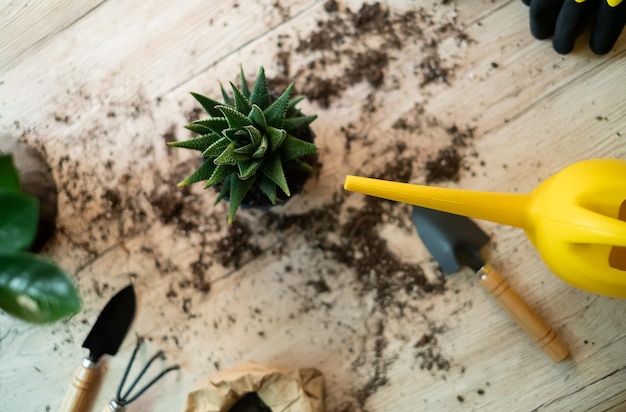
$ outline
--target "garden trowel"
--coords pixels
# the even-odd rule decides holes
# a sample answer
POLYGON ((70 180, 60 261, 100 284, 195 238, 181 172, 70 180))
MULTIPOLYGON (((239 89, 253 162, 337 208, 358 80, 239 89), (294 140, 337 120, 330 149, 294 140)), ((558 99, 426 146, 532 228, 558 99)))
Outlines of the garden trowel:
POLYGON ((446 275, 458 272, 462 266, 468 266, 477 272, 480 278, 480 283, 486 291, 492 295, 511 316, 544 351, 554 362, 559 362, 568 356, 569 350, 553 329, 544 322, 512 288, 502 276, 486 262, 488 250, 485 246, 489 243, 489 236, 473 221, 466 217, 417 206, 413 206, 413 221, 418 233, 424 244, 446 275))
POLYGON ((136 299, 133 285, 131 284, 114 295, 101 312, 82 346, 89 349, 89 356, 84 358, 73 377, 71 386, 66 394, 60 412, 81 412, 89 410, 94 395, 92 392, 99 380, 99 360, 104 354, 112 355, 116 354, 129 328, 135 313, 136 299))

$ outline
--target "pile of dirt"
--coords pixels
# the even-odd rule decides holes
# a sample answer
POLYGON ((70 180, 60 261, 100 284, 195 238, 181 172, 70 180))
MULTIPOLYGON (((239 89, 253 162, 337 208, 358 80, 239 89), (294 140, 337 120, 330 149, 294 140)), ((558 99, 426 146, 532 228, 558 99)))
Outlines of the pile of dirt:
POLYGON ((387 76, 390 61, 402 54, 406 44, 419 44, 424 57, 418 68, 422 87, 435 82, 448 84, 454 73, 455 66, 439 56, 438 46, 442 38, 453 35, 459 41, 469 41, 467 35, 453 24, 453 19, 441 21, 434 19, 430 11, 422 7, 403 11, 392 11, 385 5, 378 2, 372 3, 363 3, 356 12, 346 8, 336 1, 331 0, 325 3, 324 7, 328 14, 326 18, 319 19, 315 30, 300 38, 298 44, 291 50, 286 42, 281 41, 277 61, 282 62, 281 79, 274 79, 275 82, 296 80, 301 86, 301 91, 310 100, 315 101, 322 107, 327 108, 348 88, 365 81, 375 90, 382 87, 387 76), (308 65, 291 72, 290 62, 290 53, 296 53, 307 57, 309 61, 308 65))

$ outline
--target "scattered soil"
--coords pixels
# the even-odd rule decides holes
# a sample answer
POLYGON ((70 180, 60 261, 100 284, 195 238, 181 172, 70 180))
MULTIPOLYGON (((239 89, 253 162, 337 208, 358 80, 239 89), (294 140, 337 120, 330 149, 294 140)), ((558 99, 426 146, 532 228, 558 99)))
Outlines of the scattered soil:
MULTIPOLYGON (((433 18, 429 10, 422 8, 413 9, 402 12, 391 11, 387 6, 378 2, 362 4, 359 10, 341 9, 337 1, 330 0, 325 3, 324 8, 328 14, 327 18, 318 20, 317 29, 300 39, 293 52, 310 57, 309 65, 292 73, 283 64, 282 77, 298 80, 302 88, 300 92, 306 95, 309 100, 315 101, 323 108, 329 107, 346 89, 366 80, 374 90, 380 89, 388 76, 389 65, 394 56, 401 54, 406 44, 418 44, 425 57, 419 65, 417 74, 422 76, 421 87, 437 82, 448 84, 454 75, 455 66, 439 56, 438 46, 444 37, 452 36, 459 42, 470 42, 469 37, 454 25, 454 21, 439 22, 433 18), (320 76, 320 72, 337 74, 320 76)), ((289 51, 282 48, 279 53, 279 61, 289 60, 289 51)))
POLYGON ((416 350, 415 356, 420 362, 420 369, 445 371, 449 370, 451 365, 450 360, 443 356, 437 344, 437 336, 445 332, 445 327, 442 326, 430 325, 430 329, 428 333, 423 334, 421 338, 413 345, 416 350))
POLYGON ((251 232, 249 228, 238 220, 234 220, 232 224, 229 225, 227 235, 215 243, 214 250, 214 257, 222 266, 236 269, 240 268, 242 264, 259 255, 261 252, 260 248, 250 243, 251 232))
POLYGON ((374 350, 374 359, 371 367, 373 367, 373 375, 369 380, 356 391, 355 397, 360 408, 364 408, 365 405, 370 396, 376 393, 377 389, 387 384, 388 380, 386 375, 388 366, 390 366, 390 362, 386 361, 384 353, 384 349, 387 347, 388 343, 384 336, 384 324, 382 320, 379 320, 376 326, 374 350))
POLYGON ((427 173, 426 178, 426 183, 440 182, 448 180, 453 181, 458 181, 462 158, 456 148, 451 146, 439 150, 436 159, 427 161, 426 166, 427 173))
MULTIPOLYGON (((306 247, 319 251, 342 272, 349 271, 354 289, 363 302, 372 302, 368 323, 370 330, 361 347, 355 349, 352 368, 358 376, 350 386, 353 399, 345 410, 365 410, 368 399, 389 381, 388 370, 398 358, 397 345, 389 345, 396 337, 385 322, 390 319, 406 323, 408 314, 419 318, 428 326, 422 336, 409 338, 405 347, 415 360, 415 366, 431 373, 445 374, 453 368, 453 360, 439 346, 447 327, 431 320, 424 304, 425 299, 448 292, 443 275, 427 276, 421 265, 404 261, 396 255, 379 231, 384 225, 391 224, 402 230, 411 230, 409 206, 366 196, 362 207, 353 208, 346 203, 351 194, 338 189, 328 204, 301 214, 287 214, 273 209, 263 213, 254 225, 238 218, 229 226, 224 225, 225 216, 211 208, 207 193, 189 188, 176 189, 176 184, 196 168, 195 162, 181 160, 175 150, 167 150, 168 170, 160 168, 153 151, 162 149, 165 143, 177 139, 177 130, 183 129, 173 121, 152 137, 133 141, 132 151, 144 159, 155 159, 149 173, 116 163, 116 157, 106 149, 120 129, 113 126, 128 121, 153 121, 155 104, 137 92, 135 101, 118 103, 100 102, 104 117, 81 135, 81 141, 68 141, 65 154, 57 156, 54 171, 58 177, 60 195, 66 207, 81 218, 80 222, 61 228, 69 244, 95 257, 114 245, 148 230, 154 224, 166 226, 198 255, 182 264, 168 251, 159 250, 158 245, 142 245, 139 251, 142 258, 154 263, 158 275, 168 279, 167 302, 191 318, 199 295, 211 294, 211 276, 216 266, 235 270, 264 253, 275 254, 279 258, 289 251, 290 241, 298 237, 305 240, 306 247), (102 165, 90 165, 72 152, 72 144, 80 144, 79 153, 102 153, 102 165), (267 232, 282 241, 264 250, 255 241, 267 232)), ((334 0, 327 0, 324 5, 326 16, 318 21, 316 29, 289 44, 290 38, 281 38, 277 50, 278 76, 267 81, 283 89, 292 80, 308 98, 323 108, 331 108, 349 88, 358 86, 368 89, 368 97, 363 100, 361 125, 343 124, 337 134, 342 139, 348 158, 351 150, 377 144, 377 154, 391 154, 392 162, 374 167, 368 175, 378 178, 406 182, 424 177, 427 183, 461 179, 465 158, 472 153, 473 128, 457 126, 428 115, 424 101, 394 121, 392 131, 403 139, 391 137, 383 144, 371 127, 368 115, 377 110, 377 96, 397 86, 390 68, 396 57, 417 44, 423 55, 414 69, 421 88, 427 91, 439 84, 444 86, 454 82, 455 65, 440 56, 438 47, 442 40, 451 36, 459 42, 471 41, 451 21, 435 19, 421 7, 399 13, 380 3, 365 3, 355 12, 334 0), (416 137, 415 142, 432 130, 443 132, 435 148, 410 147, 402 141, 408 132, 416 137), (311 60, 296 67, 294 55, 311 60)), ((304 274, 297 268, 286 269, 290 276, 303 276, 296 297, 303 296, 303 311, 333 309, 327 299, 338 292, 330 273, 314 272, 304 274)), ((52 119, 63 127, 81 121, 74 114, 82 111, 69 107, 54 113, 52 119)), ((197 107, 175 116, 191 122, 204 116, 203 110, 197 107)), ((106 282, 82 285, 100 297, 109 286, 106 282)), ((84 104, 93 105, 95 98, 83 90, 72 94, 84 104)), ((178 347, 185 339, 167 334, 178 347)), ((235 325, 235 318, 225 313, 226 324, 235 325)))

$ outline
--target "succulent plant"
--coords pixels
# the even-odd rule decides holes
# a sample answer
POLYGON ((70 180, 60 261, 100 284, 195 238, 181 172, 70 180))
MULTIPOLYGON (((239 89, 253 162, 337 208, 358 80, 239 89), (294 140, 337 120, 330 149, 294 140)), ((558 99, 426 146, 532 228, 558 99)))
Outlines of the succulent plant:
POLYGON ((184 127, 201 136, 192 139, 167 143, 171 146, 201 151, 202 165, 177 185, 184 186, 201 181, 205 181, 205 188, 215 186, 221 189, 215 204, 227 197, 230 201, 228 222, 231 223, 239 207, 247 197, 263 197, 272 205, 291 197, 291 192, 286 174, 297 171, 311 173, 311 165, 304 161, 305 157, 318 153, 315 144, 302 138, 313 137, 308 125, 318 116, 305 116, 295 107, 304 97, 291 98, 293 82, 278 97, 269 91, 263 67, 261 67, 250 91, 242 68, 240 72, 241 88, 237 87, 231 81, 232 97, 220 86, 224 104, 199 94, 191 93, 211 117, 192 122, 184 127))

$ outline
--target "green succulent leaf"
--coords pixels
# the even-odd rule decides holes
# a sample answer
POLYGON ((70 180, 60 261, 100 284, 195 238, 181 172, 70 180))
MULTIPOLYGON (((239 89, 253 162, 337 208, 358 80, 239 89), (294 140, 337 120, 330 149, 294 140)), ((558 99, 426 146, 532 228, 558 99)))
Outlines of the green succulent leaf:
POLYGON ((11 155, 0 155, 0 190, 10 192, 20 192, 20 182, 18 173, 13 163, 13 159, 11 155))
POLYGON ((262 169, 262 173, 270 179, 288 196, 290 196, 290 192, 287 183, 282 164, 280 157, 278 153, 274 153, 267 159, 262 169))
POLYGON ((248 98, 250 97, 250 92, 248 86, 247 80, 244 73, 243 68, 244 67, 240 66, 240 74, 241 90, 244 95, 248 98))
POLYGON ((212 117, 221 117, 221 112, 215 107, 222 104, 212 99, 200 94, 191 92, 192 96, 198 101, 208 114, 212 117))
POLYGON ((261 67, 257 75, 250 97, 250 102, 259 106, 262 110, 268 107, 271 103, 266 80, 264 69, 265 68, 261 67))
POLYGON ((257 146, 262 143, 261 142, 263 137, 261 133, 256 127, 252 126, 247 126, 243 128, 248 132, 251 141, 253 145, 257 146))
POLYGON ((258 160, 254 160, 249 162, 243 162, 238 164, 239 173, 238 176, 240 180, 246 180, 252 177, 257 171, 263 163, 263 158, 258 160))
POLYGON ((285 161, 291 160, 303 156, 317 153, 317 149, 315 145, 311 143, 298 139, 288 134, 285 139, 280 148, 281 156, 282 160, 285 161))
POLYGON ((290 99, 287 110, 288 110, 288 113, 290 110, 294 110, 297 104, 304 100, 305 100, 306 97, 301 95, 297 96, 296 96, 290 99))
POLYGON ((222 96, 223 99, 226 105, 233 106, 233 101, 229 95, 226 92, 222 84, 220 82, 220 89, 222 96))
POLYGON ((203 162, 201 166, 197 169, 189 176, 182 181, 178 183, 178 187, 186 186, 197 182, 202 181, 209 179, 217 167, 212 161, 208 160, 203 162))
POLYGON ((273 152, 280 148, 287 136, 287 134, 285 130, 273 128, 274 127, 268 127, 267 131, 269 136, 270 142, 271 151, 273 152))
POLYGON ((221 182, 225 181, 226 178, 237 173, 238 168, 236 166, 228 165, 217 165, 216 169, 208 180, 205 184, 205 187, 209 187, 220 183, 221 182))
POLYGON ((210 115, 209 119, 192 122, 185 127, 201 136, 195 139, 171 143, 170 146, 199 150, 208 165, 203 165, 180 184, 189 184, 204 180, 206 188, 216 185, 220 190, 216 203, 225 198, 230 198, 229 218, 231 222, 245 195, 253 185, 256 193, 261 192, 274 204, 290 194, 285 172, 297 170, 311 171, 311 167, 300 158, 317 152, 315 144, 295 138, 318 116, 305 116, 295 107, 305 96, 292 97, 294 86, 293 82, 274 100, 269 91, 264 69, 260 67, 253 85, 249 87, 243 69, 240 65, 240 87, 231 82, 228 94, 220 82, 220 90, 225 103, 221 104, 202 95, 193 94, 210 115))
POLYGON ((213 133, 205 135, 193 139, 181 141, 168 142, 168 146, 181 148, 185 148, 199 151, 203 151, 222 138, 219 134, 213 133))
POLYGON ((258 129, 265 130, 268 126, 267 121, 263 112, 257 104, 253 105, 252 104, 252 108, 248 116, 249 118, 258 129))
MULTIPOLYGON (((228 127, 228 123, 225 117, 221 117, 215 117, 208 119, 198 120, 184 126, 193 132, 204 135, 205 134, 216 133, 220 134, 222 130, 228 127)), ((220 116, 221 116, 221 112, 219 112, 220 116)))
MULTIPOLYGON (((216 205, 228 195, 229 195, 230 191, 230 182, 232 178, 236 178, 236 176, 231 174, 230 174, 226 176, 222 182, 221 189, 220 187, 220 192, 215 201, 214 205, 216 205)), ((209 187, 208 183, 207 181, 207 185, 204 187, 209 187)))
POLYGON ((252 121, 246 116, 229 106, 220 105, 216 107, 221 111, 228 122, 229 128, 235 129, 239 129, 245 126, 253 125, 252 121))
POLYGON ((275 204, 277 199, 276 190, 276 184, 272 180, 265 176, 261 176, 258 183, 260 188, 262 192, 266 195, 273 205, 275 204))
POLYGON ((8 192, 2 191, 0 194, 0 253, 10 253, 27 249, 32 243, 37 232, 39 217, 39 203, 37 199, 31 196, 22 193, 8 192))
POLYGON ((298 159, 294 159, 292 160, 284 163, 284 167, 285 169, 294 170, 299 170, 307 172, 312 172, 313 168, 308 164, 298 159))
POLYGON ((267 138, 263 135, 261 142, 252 156, 255 159, 259 159, 264 157, 266 152, 268 148, 268 142, 267 138))
POLYGON ((283 121, 283 128, 288 131, 292 132, 304 127, 309 126, 309 124, 317 118, 317 115, 312 115, 308 116, 303 116, 287 118, 283 121))
POLYGON ((15 254, 5 255, 0 255, 0 308, 10 314, 20 319, 34 323, 43 323, 55 321, 77 312, 80 308, 80 300, 71 280, 64 272, 55 265, 44 258, 25 252, 20 252, 15 254))
POLYGON ((276 100, 268 107, 263 111, 268 125, 279 128, 282 127, 283 122, 287 109, 289 102, 291 92, 293 88, 293 83, 291 83, 285 90, 277 100, 276 100))
POLYGON ((214 163, 218 165, 235 165, 240 162, 249 160, 250 156, 245 154, 238 153, 234 152, 236 147, 234 143, 230 143, 222 153, 216 158, 215 157, 214 163))
POLYGON ((245 114, 250 112, 251 108, 252 108, 250 102, 247 97, 243 94, 241 90, 231 82, 230 84, 233 92, 235 109, 241 113, 245 114))
POLYGON ((244 146, 239 147, 235 149, 235 153, 245 154, 249 156, 250 157, 252 157, 254 153, 257 148, 254 144, 251 143, 244 146))
POLYGON ((203 152, 201 156, 205 158, 217 157, 231 144, 228 138, 224 137, 220 137, 220 139, 216 141, 206 148, 203 152))
POLYGON ((230 201, 228 219, 228 224, 232 223, 235 215, 243 199, 250 188, 255 182, 256 178, 252 178, 245 180, 241 180, 234 176, 232 176, 230 184, 230 201))

